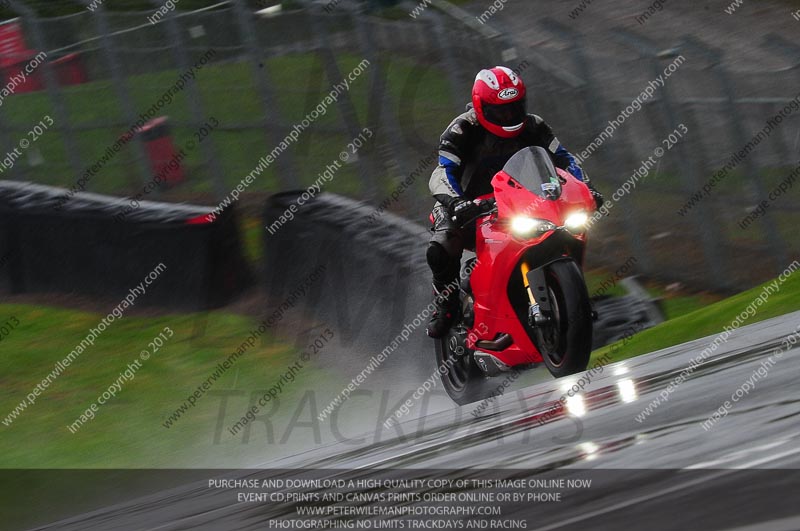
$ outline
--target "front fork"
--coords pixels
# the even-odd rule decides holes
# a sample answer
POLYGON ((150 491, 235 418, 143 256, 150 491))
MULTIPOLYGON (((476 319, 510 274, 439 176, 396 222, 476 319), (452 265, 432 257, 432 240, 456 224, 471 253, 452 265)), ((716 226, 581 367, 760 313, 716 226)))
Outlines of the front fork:
POLYGON ((550 308, 549 299, 543 272, 543 268, 540 268, 541 278, 538 278, 537 272, 531 270, 527 262, 523 260, 520 265, 524 286, 528 295, 529 300, 528 323, 530 327, 546 325, 550 320, 550 308), (547 302, 547 313, 543 312, 544 308, 538 303, 531 282, 532 278, 538 281, 536 285, 540 291, 540 298, 543 302, 547 302))
MULTIPOLYGON (((552 306, 552 301, 550 300, 545 273, 545 268, 557 260, 552 261, 532 271, 524 259, 520 266, 523 278, 524 285, 530 301, 529 312, 529 326, 542 326, 550 323, 553 315, 552 306), (534 314, 533 309, 538 303, 539 309, 538 314, 534 314), (538 300, 537 298, 534 293, 538 294, 538 300)), ((594 307, 593 303, 590 299, 591 309, 591 316, 593 321, 598 321, 598 314, 594 307)))

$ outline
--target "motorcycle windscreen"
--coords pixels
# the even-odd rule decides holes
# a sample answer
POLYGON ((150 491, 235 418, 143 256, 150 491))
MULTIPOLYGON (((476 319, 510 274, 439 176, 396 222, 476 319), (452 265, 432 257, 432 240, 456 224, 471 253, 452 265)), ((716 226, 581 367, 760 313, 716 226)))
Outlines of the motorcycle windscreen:
POLYGON ((502 170, 521 185, 538 196, 554 200, 560 197, 562 190, 561 184, 549 154, 546 150, 540 147, 529 147, 521 150, 511 157, 502 170))

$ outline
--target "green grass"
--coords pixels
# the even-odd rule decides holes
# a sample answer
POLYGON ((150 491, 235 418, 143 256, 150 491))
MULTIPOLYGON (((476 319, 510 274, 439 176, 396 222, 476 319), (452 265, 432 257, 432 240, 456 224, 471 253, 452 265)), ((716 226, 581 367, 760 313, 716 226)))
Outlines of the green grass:
POLYGON ((242 235, 242 245, 244 253, 250 264, 257 264, 261 262, 261 257, 264 256, 263 247, 265 228, 260 218, 254 217, 247 217, 242 222, 240 230, 242 235))
MULTIPOLYGON (((737 225, 748 213, 745 207, 754 207, 758 201, 768 199, 770 193, 791 174, 795 165, 776 167, 760 168, 759 172, 763 193, 758 199, 750 195, 753 186, 752 179, 741 171, 733 171, 683 217, 673 215, 686 205, 692 193, 699 189, 718 169, 711 169, 708 173, 699 175, 699 186, 686 191, 684 181, 679 174, 669 172, 656 174, 647 177, 633 194, 624 196, 612 212, 611 216, 620 216, 619 210, 626 209, 630 211, 637 223, 659 225, 665 230, 695 230, 696 215, 700 213, 714 216, 713 231, 721 241, 726 241, 738 247, 763 245, 766 233, 763 220, 759 219, 744 231, 737 225), (670 223, 663 223, 665 218, 670 218, 670 223)), ((797 210, 792 208, 792 188, 771 203, 768 211, 778 229, 778 233, 791 253, 800 250, 793 232, 798 223, 797 210)), ((607 197, 611 197, 621 184, 608 181, 597 184, 607 197)))
MULTIPOLYGON (((710 294, 691 294, 670 292, 660 285, 652 282, 645 282, 644 286, 653 298, 659 300, 667 321, 705 307, 719 300, 721 298, 710 294)), ((599 295, 622 296, 628 294, 619 281, 614 285, 608 286, 615 277, 614 273, 604 270, 597 269, 584 271, 584 275, 589 293, 593 296, 599 295)))
POLYGON ((645 282, 644 284, 651 297, 659 301, 666 320, 674 319, 703 308, 720 301, 722 297, 710 293, 692 294, 669 291, 659 284, 652 282, 645 282))
MULTIPOLYGON (((276 102, 265 105, 256 90, 253 67, 248 63, 211 64, 197 72, 196 83, 201 95, 203 115, 216 118, 222 125, 210 135, 216 146, 226 190, 232 188, 256 166, 258 160, 277 145, 275 138, 281 139, 317 105, 341 79, 327 80, 320 57, 312 54, 294 54, 264 59, 263 68, 276 88, 276 102), (273 136, 265 130, 265 121, 275 128, 273 136)), ((386 86, 392 102, 390 121, 401 115, 433 142, 452 117, 449 82, 433 67, 422 67, 402 56, 381 56, 386 73, 386 86), (399 108, 402 102, 409 102, 409 89, 415 101, 424 97, 424 105, 412 110, 399 108)), ((70 135, 85 168, 97 161, 111 144, 131 126, 118 102, 114 88, 107 79, 62 89, 62 94, 72 127, 79 128, 70 135)), ((38 92, 12 95, 4 105, 4 125, 10 129, 10 138, 21 138, 47 114, 57 121, 31 148, 40 151, 44 163, 32 166, 25 157, 16 164, 25 180, 59 186, 71 187, 80 176, 67 163, 65 136, 47 94, 38 92)), ((278 170, 283 159, 295 161, 299 183, 306 186, 345 149, 352 135, 334 130, 344 128, 341 107, 335 103, 249 188, 254 191, 275 191, 279 189, 278 170)), ((142 184, 133 153, 133 144, 129 144, 89 181, 90 191, 125 195, 139 191, 142 184)), ((180 73, 177 69, 135 76, 127 80, 128 92, 133 96, 136 115, 145 111, 173 85, 180 73)), ((194 137, 189 90, 184 90, 156 114, 168 116, 173 124, 173 138, 177 149, 194 137)), ((183 164, 187 181, 177 192, 209 192, 214 175, 206 159, 208 148, 191 150, 183 164)), ((348 94, 360 124, 366 124, 371 93, 371 65, 352 83, 348 94)), ((362 183, 354 165, 346 165, 325 188, 329 191, 353 195, 361 193, 362 183)), ((341 77, 350 73, 363 58, 340 53, 336 58, 341 77)), ((389 139, 373 137, 362 149, 365 156, 389 139)), ((370 179, 381 182, 380 176, 370 175, 370 179)))
MULTIPOLYGON (((693 312, 706 307, 711 304, 719 300, 719 297, 707 294, 697 295, 670 294, 660 297, 661 308, 667 321, 693 312)), ((662 291, 657 288, 648 288, 651 293, 662 291)))
POLYGON ((620 285, 618 281, 615 285, 609 287, 608 283, 614 281, 614 274, 600 269, 588 270, 584 272, 584 276, 589 294, 593 296, 603 295, 616 296, 620 296, 626 294, 624 287, 620 285), (603 283, 607 283, 604 288, 603 283))
MULTIPOLYGON (((251 319, 223 312, 210 312, 207 317, 202 314, 146 318, 126 317, 114 323, 31 405, 9 426, 0 425, 0 468, 120 468, 220 466, 228 459, 228 464, 247 448, 230 441, 214 446, 213 441, 220 404, 220 396, 205 395, 169 430, 161 424, 214 370, 248 335, 254 324, 251 319), (97 415, 72 435, 67 427, 108 388, 149 343, 167 325, 176 333, 160 351, 150 357, 116 397, 99 407, 97 415), (203 334, 195 334, 204 321, 208 324, 203 334)), ((57 361, 63 359, 100 320, 99 315, 62 309, 20 305, 1 305, 0 313, 3 322, 14 315, 21 323, 2 342, 3 354, 0 358, 0 419, 4 419, 51 370, 57 361)), ((216 382, 212 390, 263 389, 297 359, 297 353, 267 337, 264 345, 258 343, 236 361, 235 365, 216 382)), ((287 387, 285 397, 290 403, 312 381, 320 378, 316 368, 303 367, 304 384, 287 387)), ((229 424, 236 416, 228 411, 224 421, 229 424)), ((240 402, 231 401, 230 409, 244 406, 240 402)))
MULTIPOLYGON (((594 358, 616 351, 611 355, 614 362, 721 332, 761 294, 764 284, 731 297, 667 321, 657 326, 638 333, 627 342, 623 341, 600 348, 593 353, 594 358)), ((743 323, 747 325, 792 312, 800 310, 800 273, 794 272, 780 287, 778 293, 773 293, 763 305, 756 308, 755 314, 743 323)))

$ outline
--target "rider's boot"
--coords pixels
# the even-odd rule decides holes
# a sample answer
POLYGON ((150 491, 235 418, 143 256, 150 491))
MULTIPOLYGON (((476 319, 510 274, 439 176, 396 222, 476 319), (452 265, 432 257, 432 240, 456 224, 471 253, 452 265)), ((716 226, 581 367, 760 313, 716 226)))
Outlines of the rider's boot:
POLYGON ((448 332, 454 321, 457 313, 459 300, 459 294, 458 289, 434 282, 433 286, 434 294, 434 301, 435 309, 429 322, 427 329, 427 336, 437 339, 442 337, 448 332))

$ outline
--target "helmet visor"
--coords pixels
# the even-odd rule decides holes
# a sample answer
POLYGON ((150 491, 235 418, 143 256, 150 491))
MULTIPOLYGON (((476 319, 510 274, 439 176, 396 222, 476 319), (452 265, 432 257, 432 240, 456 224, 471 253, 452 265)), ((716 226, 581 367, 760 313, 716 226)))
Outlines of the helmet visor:
POLYGON ((493 124, 504 127, 516 126, 524 122, 526 115, 526 107, 524 99, 515 102, 500 104, 483 104, 483 112, 486 120, 493 124))

